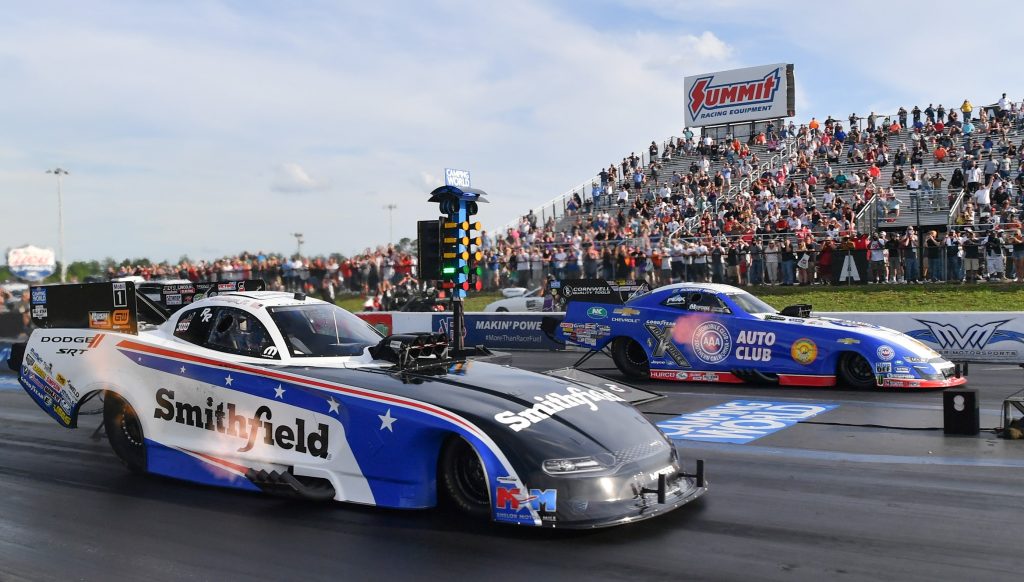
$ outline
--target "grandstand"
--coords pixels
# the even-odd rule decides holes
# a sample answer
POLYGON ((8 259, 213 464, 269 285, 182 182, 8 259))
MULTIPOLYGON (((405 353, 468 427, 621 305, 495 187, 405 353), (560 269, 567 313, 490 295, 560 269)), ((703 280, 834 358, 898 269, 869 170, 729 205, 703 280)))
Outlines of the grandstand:
MULTIPOLYGON (((583 254, 579 242, 631 247, 630 255, 655 257, 678 239, 699 247, 699 241, 739 239, 741 249, 757 238, 782 237, 805 243, 808 253, 817 253, 823 240, 850 241, 848 249, 867 242, 863 235, 876 232, 904 233, 909 225, 946 234, 942 251, 946 279, 964 279, 959 264, 972 244, 961 235, 965 227, 998 237, 1005 253, 1016 259, 1024 252, 1014 242, 1012 231, 1020 227, 1022 164, 1024 160, 1024 109, 1012 102, 1001 115, 997 104, 975 109, 971 136, 954 109, 934 123, 924 116, 915 124, 906 113, 849 117, 854 125, 831 119, 773 127, 745 142, 688 135, 653 144, 643 155, 624 159, 606 179, 598 175, 505 226, 504 232, 540 230, 531 242, 555 248, 571 245, 576 254, 583 254), (980 209, 971 194, 978 186, 998 195, 980 209), (977 184, 968 184, 972 160, 984 175, 977 184), (636 190, 632 176, 633 164, 642 174, 642 186, 636 190), (836 195, 837 205, 830 204, 828 190, 836 195), (732 180, 718 178, 728 170, 732 180), (661 203, 663 193, 672 197, 661 203), (834 217, 839 228, 830 226, 834 217)), ((889 250, 885 260, 901 265, 905 254, 922 257, 924 248, 889 250)), ((988 269, 990 277, 1014 272, 1013 259, 1003 270, 988 269)), ((660 270, 637 265, 634 275, 660 270)), ((508 245, 519 246, 518 240, 505 236, 508 245)))

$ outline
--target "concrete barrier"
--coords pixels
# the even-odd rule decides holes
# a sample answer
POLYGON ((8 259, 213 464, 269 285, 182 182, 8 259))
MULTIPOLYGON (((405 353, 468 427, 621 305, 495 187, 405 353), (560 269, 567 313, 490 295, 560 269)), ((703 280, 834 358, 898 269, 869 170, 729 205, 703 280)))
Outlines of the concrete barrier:
POLYGON ((1024 313, 1018 312, 815 312, 814 315, 868 323, 896 330, 922 342, 952 361, 1017 364, 1024 363, 1024 313))
MULTIPOLYGON (((814 312, 816 316, 829 317, 863 322, 893 329, 921 341, 952 361, 1017 364, 1024 363, 1024 312, 814 312)), ((490 348, 507 349, 565 349, 546 337, 540 329, 540 323, 544 316, 564 317, 564 313, 491 313, 474 312, 466 314, 466 345, 483 344, 490 348)), ((420 331, 449 332, 451 313, 437 313, 379 312, 356 314, 386 333, 400 333, 420 331)))

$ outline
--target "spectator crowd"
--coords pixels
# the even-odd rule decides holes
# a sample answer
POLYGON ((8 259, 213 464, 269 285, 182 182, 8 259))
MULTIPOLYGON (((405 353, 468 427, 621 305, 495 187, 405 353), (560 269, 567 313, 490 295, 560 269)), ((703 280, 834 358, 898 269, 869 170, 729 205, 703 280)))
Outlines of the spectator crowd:
MULTIPOLYGON (((689 129, 659 144, 653 140, 644 155, 632 154, 600 170, 589 187, 562 200, 560 211, 540 218, 532 210, 499 232, 482 231, 484 289, 539 286, 549 277, 645 280, 653 286, 688 280, 748 285, 797 285, 830 284, 843 253, 861 250, 868 256, 871 283, 1003 280, 1024 281, 1024 241, 1021 236, 1024 183, 1024 106, 1003 96, 994 105, 976 108, 966 99, 960 107, 901 108, 894 114, 809 121, 805 124, 770 122, 748 138, 699 136, 689 129), (912 210, 955 211, 949 223, 921 231, 893 224, 901 215, 905 199, 912 210)), ((416 281, 415 250, 409 245, 386 245, 353 256, 308 257, 246 252, 219 260, 111 266, 103 278, 215 280, 265 279, 270 289, 300 290, 332 300, 344 292, 371 297, 416 281)))

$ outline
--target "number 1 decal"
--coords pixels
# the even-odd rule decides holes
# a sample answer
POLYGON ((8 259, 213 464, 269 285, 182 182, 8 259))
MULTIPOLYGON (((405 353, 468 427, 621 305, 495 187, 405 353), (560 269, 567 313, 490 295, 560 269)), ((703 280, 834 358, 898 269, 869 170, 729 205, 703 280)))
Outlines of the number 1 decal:
POLYGON ((114 307, 127 307, 127 299, 126 282, 113 282, 113 299, 114 307))

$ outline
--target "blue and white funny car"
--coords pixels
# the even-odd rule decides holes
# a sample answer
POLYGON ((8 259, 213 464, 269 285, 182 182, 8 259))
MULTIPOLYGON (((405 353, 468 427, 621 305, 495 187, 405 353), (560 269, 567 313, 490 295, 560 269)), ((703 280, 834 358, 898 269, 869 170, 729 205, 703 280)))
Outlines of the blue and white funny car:
POLYGON ((566 314, 557 331, 557 339, 596 350, 608 348, 617 367, 627 376, 679 381, 740 383, 744 382, 775 383, 786 386, 833 386, 840 382, 853 387, 940 388, 965 384, 955 365, 924 344, 897 331, 868 324, 810 316, 810 305, 793 306, 780 312, 742 289, 720 284, 675 284, 636 294, 623 301, 607 283, 597 280, 562 282, 559 293, 566 302, 566 314))
POLYGON ((32 288, 32 316, 37 328, 9 360, 27 394, 61 426, 75 428, 82 404, 97 395, 103 399, 104 427, 113 450, 130 469, 215 485, 301 497, 400 508, 426 508, 445 500, 470 514, 512 524, 554 527, 597 527, 625 523, 663 514, 704 494, 703 462, 687 474, 672 443, 627 400, 639 391, 569 370, 540 374, 489 363, 449 357, 446 337, 428 333, 381 337, 373 328, 338 306, 298 294, 249 290, 248 282, 175 286, 161 290, 159 303, 136 291, 131 281, 32 288))

